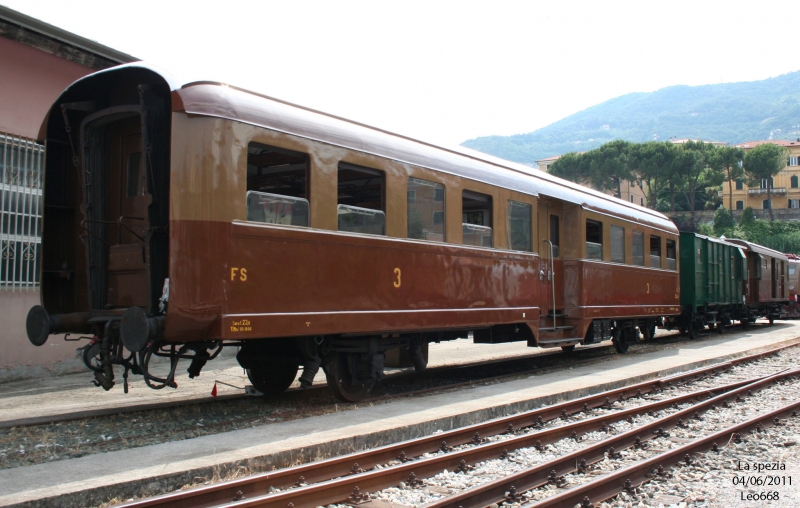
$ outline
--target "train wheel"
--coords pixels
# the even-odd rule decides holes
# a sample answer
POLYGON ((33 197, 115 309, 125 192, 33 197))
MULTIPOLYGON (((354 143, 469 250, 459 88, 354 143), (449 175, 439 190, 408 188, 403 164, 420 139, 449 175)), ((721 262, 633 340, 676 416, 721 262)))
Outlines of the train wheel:
POLYGON ((567 346, 562 346, 561 349, 566 353, 570 353, 574 351, 576 346, 575 344, 567 346))
MULTIPOLYGON (((340 400, 346 402, 357 402, 365 399, 368 395, 371 387, 371 383, 365 382, 353 382, 353 378, 348 360, 348 353, 334 352, 332 360, 326 365, 325 371, 328 384, 335 397, 340 400)), ((349 354, 352 356, 351 361, 355 362, 356 358, 356 354, 349 354)))
POLYGON ((618 353, 623 354, 627 352, 629 348, 630 344, 626 339, 621 329, 617 328, 612 332, 612 342, 615 348, 618 353))
POLYGON ((277 395, 284 392, 292 383, 295 379, 297 375, 299 367, 297 361, 286 359, 276 359, 268 361, 260 362, 257 368, 246 369, 246 373, 250 381, 255 389, 267 396, 277 395))
POLYGON ((716 326, 717 333, 719 334, 723 334, 725 324, 721 321, 719 321, 716 326))
POLYGON ((690 322, 688 325, 687 329, 688 337, 690 340, 696 340, 697 338, 697 332, 695 328, 694 322, 690 322))
POLYGON ((653 339, 656 331, 656 325, 646 325, 639 328, 641 332, 644 340, 649 341, 653 339))

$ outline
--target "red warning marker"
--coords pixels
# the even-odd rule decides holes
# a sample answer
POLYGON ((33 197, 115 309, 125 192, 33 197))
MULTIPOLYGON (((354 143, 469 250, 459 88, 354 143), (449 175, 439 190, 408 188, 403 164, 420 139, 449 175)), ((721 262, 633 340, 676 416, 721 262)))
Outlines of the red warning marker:
POLYGON ((216 381, 212 389, 211 393, 212 397, 217 397, 217 386, 216 381))

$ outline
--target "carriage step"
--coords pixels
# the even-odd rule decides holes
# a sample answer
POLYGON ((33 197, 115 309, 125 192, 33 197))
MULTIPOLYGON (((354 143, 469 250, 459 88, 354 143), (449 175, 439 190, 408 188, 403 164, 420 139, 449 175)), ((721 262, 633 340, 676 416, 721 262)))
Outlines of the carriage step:
POLYGON ((562 330, 568 330, 573 329, 576 327, 569 325, 561 325, 563 326, 549 327, 540 327, 539 330, 541 332, 554 332, 562 330))
POLYGON ((582 338, 560 338, 558 339, 542 340, 538 341, 538 346, 543 348, 552 347, 561 347, 575 345, 581 344, 582 338))

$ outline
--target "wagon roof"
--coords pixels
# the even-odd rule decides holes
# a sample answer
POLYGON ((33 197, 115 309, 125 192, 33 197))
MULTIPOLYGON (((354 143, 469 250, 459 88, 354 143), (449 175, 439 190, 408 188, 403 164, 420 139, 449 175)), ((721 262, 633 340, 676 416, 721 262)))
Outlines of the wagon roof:
POLYGON ((639 222, 677 234, 678 230, 668 218, 660 213, 559 178, 540 170, 466 149, 448 149, 346 119, 218 82, 202 81, 183 83, 157 67, 145 63, 137 62, 105 70, 99 73, 112 72, 116 69, 133 67, 147 69, 161 76, 169 85, 173 92, 173 110, 194 114, 235 120, 395 160, 518 191, 533 196, 545 195, 576 204, 591 210, 639 222))
POLYGON ((786 255, 780 252, 754 243, 739 239, 729 239, 728 241, 735 244, 743 246, 746 250, 776 258, 788 261, 788 259, 786 255))
POLYGON ((697 233, 689 232, 680 232, 681 236, 687 236, 691 235, 701 239, 716 243, 728 245, 741 249, 743 248, 742 246, 731 242, 732 239, 711 237, 697 233))

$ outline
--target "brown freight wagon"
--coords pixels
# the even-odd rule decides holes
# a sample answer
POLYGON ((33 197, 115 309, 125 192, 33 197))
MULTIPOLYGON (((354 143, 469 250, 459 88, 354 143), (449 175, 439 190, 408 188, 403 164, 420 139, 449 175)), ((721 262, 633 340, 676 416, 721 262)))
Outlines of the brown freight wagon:
POLYGON ((748 279, 745 284, 744 292, 746 304, 751 317, 749 322, 754 322, 759 317, 766 317, 771 325, 775 319, 780 319, 782 307, 788 305, 789 299, 789 260, 785 254, 763 246, 739 239, 729 239, 725 241, 741 246, 747 257, 748 279))
POLYGON ((307 386, 322 366, 335 394, 345 400, 360 400, 382 375, 386 354, 403 350, 417 369, 424 369, 427 343, 464 337, 471 330, 476 342, 526 341, 531 346, 572 348, 610 338, 621 353, 643 333, 649 338, 664 316, 679 314, 678 232, 666 216, 511 162, 446 149, 226 85, 209 82, 181 84, 159 70, 141 63, 95 73, 72 84, 52 107, 41 136, 47 145, 43 246, 42 306, 32 308, 27 323, 30 341, 41 346, 50 334, 70 332, 89 336, 83 357, 102 388, 112 388, 115 363, 143 376, 152 387, 171 386, 178 358, 191 359, 191 377, 225 346, 242 347, 237 356, 256 388, 266 393, 286 390, 302 365, 301 385, 307 386), (172 359, 171 373, 156 377, 148 363, 153 354, 172 359))

